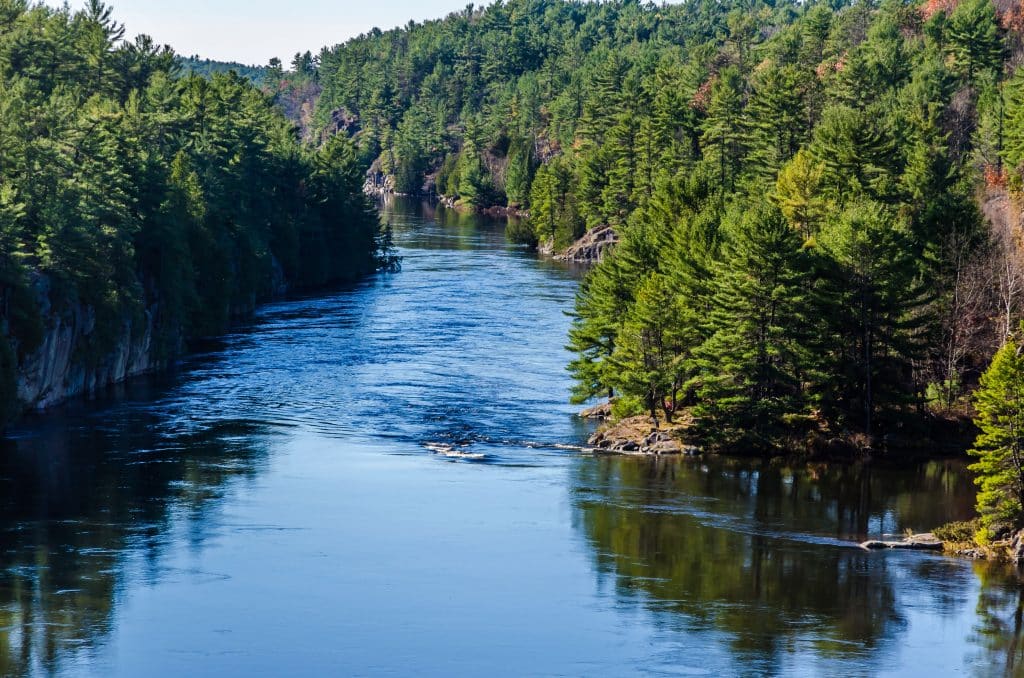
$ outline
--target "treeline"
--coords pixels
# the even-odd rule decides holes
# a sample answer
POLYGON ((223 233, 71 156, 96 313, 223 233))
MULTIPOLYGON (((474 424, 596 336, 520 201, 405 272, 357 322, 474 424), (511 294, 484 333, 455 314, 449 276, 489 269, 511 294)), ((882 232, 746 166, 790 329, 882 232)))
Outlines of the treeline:
MULTIPOLYGON (((713 41, 692 47, 683 62, 659 60, 651 75, 637 74, 634 93, 615 99, 610 130, 590 152, 585 141, 571 162, 570 191, 579 203, 602 203, 603 213, 581 212, 588 224, 604 221, 622 224, 622 244, 588 278, 581 292, 571 338, 578 399, 614 393, 619 413, 671 417, 683 409, 705 441, 721 449, 759 450, 833 443, 877 449, 929 444, 946 436, 992 354, 1016 328, 1020 307, 1019 211, 1008 202, 985 201, 1020 189, 1024 130, 1024 73, 1013 68, 1020 52, 1019 5, 1000 11, 988 0, 962 0, 924 5, 891 1, 834 7, 818 2, 797 7, 754 5, 744 12, 727 11, 724 31, 713 41), (983 201, 1001 227, 989 229, 978 208, 983 201)), ((628 88, 632 64, 621 82, 628 88)))
POLYGON ((578 400, 615 394, 617 413, 670 418, 684 410, 713 446, 749 449, 837 439, 873 447, 921 439, 941 420, 966 411, 966 398, 994 352, 1017 327, 1022 287, 1018 212, 1012 200, 1024 184, 1024 73, 1017 73, 1024 22, 1019 3, 987 0, 776 2, 737 0, 656 5, 627 0, 587 3, 556 0, 512 0, 387 32, 376 31, 321 54, 320 126, 348 130, 364 158, 399 191, 436 190, 474 206, 514 204, 530 209, 530 228, 519 237, 563 247, 592 227, 611 224, 622 237, 618 249, 587 277, 579 297, 571 339, 578 400))
POLYGON ((0 0, 0 422, 17 414, 16 378, 19 363, 39 346, 52 319, 74 308, 87 308, 94 323, 77 347, 76 362, 90 366, 102 360, 127 324, 140 329, 143 313, 153 314, 155 363, 173 356, 187 338, 221 332, 234 314, 249 309, 283 280, 295 286, 311 286, 365 274, 379 266, 380 229, 375 212, 361 191, 364 172, 349 141, 339 137, 316 149, 300 145, 295 129, 264 94, 238 75, 180 76, 176 55, 143 36, 127 43, 109 8, 93 0, 81 11, 27 5, 23 0, 0 0))
POLYGON ((215 75, 227 75, 233 72, 245 79, 270 96, 287 118, 300 126, 304 138, 308 140, 311 136, 314 107, 321 90, 319 83, 318 58, 309 51, 295 54, 288 69, 279 58, 271 58, 266 66, 247 65, 237 62, 224 62, 202 58, 197 55, 190 57, 176 57, 183 75, 194 74, 211 80, 215 75))
POLYGON ((197 55, 189 57, 177 57, 177 62, 181 69, 182 75, 194 74, 207 78, 211 78, 217 74, 225 75, 233 71, 243 78, 248 80, 258 87, 263 87, 267 79, 269 67, 243 64, 238 62, 224 62, 203 58, 197 55))

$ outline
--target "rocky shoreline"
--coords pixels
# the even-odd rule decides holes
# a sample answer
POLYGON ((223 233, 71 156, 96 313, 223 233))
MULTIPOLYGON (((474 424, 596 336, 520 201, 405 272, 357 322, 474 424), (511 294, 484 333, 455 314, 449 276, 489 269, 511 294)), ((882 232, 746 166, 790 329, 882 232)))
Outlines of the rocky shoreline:
POLYGON ((656 425, 649 417, 643 416, 629 417, 613 423, 606 423, 611 415, 611 404, 605 403, 580 412, 580 417, 607 421, 589 438, 588 444, 595 452, 613 454, 659 455, 674 455, 697 456, 703 453, 702 449, 686 440, 686 433, 689 429, 689 421, 680 421, 673 423, 659 421, 656 425))

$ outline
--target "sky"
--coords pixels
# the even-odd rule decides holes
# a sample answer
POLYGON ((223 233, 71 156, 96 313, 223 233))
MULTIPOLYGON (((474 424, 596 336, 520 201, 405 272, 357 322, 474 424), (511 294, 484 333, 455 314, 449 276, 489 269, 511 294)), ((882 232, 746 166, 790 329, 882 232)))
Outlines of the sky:
MULTIPOLYGON (((151 35, 157 43, 170 45, 179 54, 189 56, 196 54, 206 58, 262 65, 275 55, 287 64, 295 53, 309 50, 316 54, 322 46, 334 45, 376 27, 386 29, 407 24, 410 19, 418 21, 442 17, 467 5, 469 0, 307 0, 289 2, 281 0, 106 0, 114 9, 115 19, 126 26, 128 36, 144 33, 151 35)), ((84 6, 84 0, 68 0, 72 10, 84 6)), ((48 4, 60 6, 63 0, 47 0, 48 4)), ((479 6, 491 1, 476 0, 479 6)))

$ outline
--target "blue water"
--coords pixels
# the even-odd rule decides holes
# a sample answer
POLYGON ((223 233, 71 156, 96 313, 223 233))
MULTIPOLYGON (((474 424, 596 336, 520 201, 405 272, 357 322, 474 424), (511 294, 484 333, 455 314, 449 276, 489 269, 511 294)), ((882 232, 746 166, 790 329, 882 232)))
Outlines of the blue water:
POLYGON ((928 527, 970 514, 972 487, 960 463, 939 461, 912 469, 773 465, 741 460, 598 458, 576 450, 590 431, 567 403, 564 343, 579 273, 507 244, 500 224, 395 199, 383 207, 404 260, 401 274, 384 274, 354 286, 265 306, 255 319, 183 362, 174 374, 134 382, 107 397, 27 422, 0 446, 0 674, 80 676, 427 675, 1013 675, 1020 665, 1022 590, 1015 576, 996 568, 930 554, 865 552, 853 546, 855 539, 928 527))

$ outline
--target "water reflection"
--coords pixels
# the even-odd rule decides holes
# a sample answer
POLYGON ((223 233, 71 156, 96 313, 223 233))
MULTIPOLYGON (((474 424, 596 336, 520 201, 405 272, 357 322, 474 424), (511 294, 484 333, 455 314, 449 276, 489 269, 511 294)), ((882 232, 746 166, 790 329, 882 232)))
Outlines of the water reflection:
POLYGON ((960 464, 937 462, 906 471, 874 467, 787 466, 741 461, 582 457, 557 446, 586 438, 588 426, 571 415, 563 345, 578 272, 508 244, 501 222, 393 199, 382 206, 405 260, 403 273, 265 307, 251 324, 206 346, 175 376, 131 384, 109 399, 27 424, 0 446, 0 675, 187 673, 198 665, 212 675, 370 673, 485 674, 498 666, 511 674, 614 675, 692 671, 714 674, 869 675, 920 671, 1013 674, 1021 668, 1021 587, 1013 573, 942 557, 861 552, 850 542, 969 516, 973 489, 960 464), (449 445, 467 457, 431 454, 449 445))
MULTIPOLYGON (((972 604, 968 594, 975 582, 964 561, 920 554, 869 553, 852 546, 852 540, 937 524, 969 515, 973 490, 961 463, 937 461, 910 472, 867 467, 788 466, 741 460, 594 458, 575 464, 573 484, 577 526, 593 549, 598 576, 611 578, 620 597, 636 597, 662 623, 685 635, 711 630, 722 634, 739 666, 760 673, 777 673, 812 660, 816 666, 849 665, 874 674, 889 666, 910 623, 910 609, 937 617, 962 618, 972 604)), ((1021 586, 1015 578, 979 563, 980 587, 977 596, 979 629, 973 639, 984 651, 964 660, 976 674, 1018 670, 1021 586)))
POLYGON ((3 536, 0 575, 0 675, 11 676, 58 672, 63 661, 101 645, 115 625, 116 601, 125 584, 125 569, 130 558, 140 558, 144 578, 151 581, 169 574, 161 567, 162 555, 172 530, 183 529, 194 548, 202 543, 208 516, 234 481, 254 477, 265 460, 264 431, 250 423, 223 421, 203 432, 169 439, 154 432, 161 423, 145 413, 123 414, 116 426, 98 420, 88 423, 59 422, 34 430, 31 437, 2 442, 0 453, 0 529, 3 536))
POLYGON ((971 631, 970 641, 979 647, 977 654, 977 665, 988 667, 987 674, 1013 676, 1024 675, 1024 586, 1020 586, 1019 573, 1009 566, 992 565, 987 563, 976 563, 974 570, 981 584, 976 607, 977 623, 971 631))

